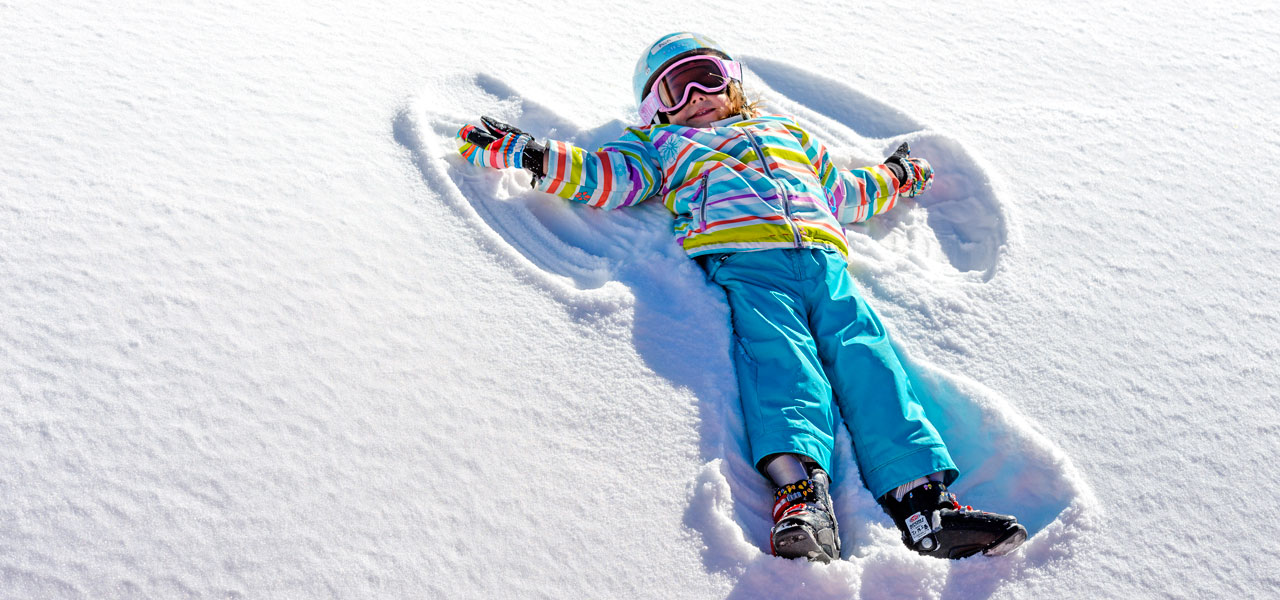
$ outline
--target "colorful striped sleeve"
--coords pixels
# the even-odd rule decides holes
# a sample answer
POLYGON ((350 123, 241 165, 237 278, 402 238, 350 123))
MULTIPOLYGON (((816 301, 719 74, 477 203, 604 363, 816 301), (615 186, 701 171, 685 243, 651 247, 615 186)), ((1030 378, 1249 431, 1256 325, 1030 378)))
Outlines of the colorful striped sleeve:
POLYGON ((887 166, 882 164, 840 172, 846 188, 856 189, 856 193, 846 195, 845 200, 835 213, 840 223, 849 224, 864 221, 871 217, 886 212, 894 207, 898 198, 897 181, 887 166))
POLYGON ((535 188, 573 201, 580 202, 596 208, 613 209, 635 205, 654 195, 663 183, 662 173, 659 165, 644 143, 625 139, 621 141, 607 144, 597 151, 588 152, 569 143, 549 140, 546 148, 547 166, 545 177, 535 182, 535 188))
POLYGON ((838 169, 833 163, 825 146, 811 136, 804 129, 793 123, 786 126, 799 141, 825 189, 829 206, 839 222, 846 225, 863 221, 892 209, 898 200, 897 180, 884 164, 848 170, 838 169))

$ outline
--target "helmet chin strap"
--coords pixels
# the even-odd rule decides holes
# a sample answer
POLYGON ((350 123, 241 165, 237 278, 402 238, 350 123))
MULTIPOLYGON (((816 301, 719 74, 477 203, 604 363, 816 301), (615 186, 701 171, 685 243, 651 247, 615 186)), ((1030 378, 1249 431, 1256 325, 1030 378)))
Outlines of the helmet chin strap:
POLYGON ((731 114, 730 116, 712 123, 710 125, 714 127, 726 126, 746 119, 741 113, 731 114))

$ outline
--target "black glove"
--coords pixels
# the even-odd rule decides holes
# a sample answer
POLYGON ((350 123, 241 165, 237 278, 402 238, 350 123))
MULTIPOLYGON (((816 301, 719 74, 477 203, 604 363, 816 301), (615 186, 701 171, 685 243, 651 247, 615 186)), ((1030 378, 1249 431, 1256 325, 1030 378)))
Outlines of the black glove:
POLYGON ((531 172, 536 179, 544 176, 543 166, 545 153, 545 146, 534 141, 532 137, 514 126, 497 121, 484 115, 480 120, 486 131, 470 126, 465 127, 458 133, 466 142, 482 148, 489 148, 491 144, 508 137, 517 138, 524 136, 529 137, 523 148, 519 162, 521 167, 531 172))
POLYGON ((922 158, 909 158, 910 150, 908 143, 904 141, 893 154, 885 159, 884 163, 893 173, 899 182, 898 193, 908 198, 915 197, 930 187, 934 178, 934 172, 929 162, 922 158))
POLYGON ((913 169, 908 165, 907 160, 910 153, 909 143, 903 142, 894 153, 885 159, 883 164, 888 167, 898 181, 903 185, 909 183, 908 178, 913 172, 913 169))

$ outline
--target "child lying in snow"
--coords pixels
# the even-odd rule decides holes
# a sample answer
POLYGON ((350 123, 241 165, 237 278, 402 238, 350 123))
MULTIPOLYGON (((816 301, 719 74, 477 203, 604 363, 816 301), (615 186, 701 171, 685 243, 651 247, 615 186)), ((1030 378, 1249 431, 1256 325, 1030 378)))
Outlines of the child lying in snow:
POLYGON ((934 174, 927 160, 911 157, 906 143, 879 165, 850 170, 837 170, 824 147, 789 117, 762 114, 744 98, 740 65, 705 35, 677 33, 662 37, 642 55, 632 79, 643 127, 629 128, 621 139, 593 153, 553 139, 543 146, 518 129, 484 117, 481 128, 468 125, 459 130, 460 153, 474 164, 494 168, 524 167, 534 174, 534 188, 596 207, 615 209, 659 197, 673 214, 676 242, 724 289, 731 310, 735 364, 748 438, 756 467, 776 485, 771 550, 777 556, 827 561, 840 557, 840 541, 830 495, 828 474, 835 436, 832 402, 841 409, 864 483, 896 523, 907 546, 922 554, 952 558, 1009 553, 1026 539, 1026 531, 1014 518, 961 506, 946 488, 960 475, 942 439, 925 414, 877 316, 860 295, 847 269, 848 244, 842 226, 891 210, 900 194, 913 198, 930 186, 934 174))

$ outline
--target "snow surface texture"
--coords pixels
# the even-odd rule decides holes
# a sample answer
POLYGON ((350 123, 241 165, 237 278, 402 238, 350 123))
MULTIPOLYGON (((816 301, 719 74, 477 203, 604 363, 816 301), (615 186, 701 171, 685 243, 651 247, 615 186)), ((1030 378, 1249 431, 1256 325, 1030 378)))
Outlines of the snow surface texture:
POLYGON ((1272 112, 1280 102, 1280 9, 1259 1, 1206 12, 1200 3, 819 4, 788 6, 789 22, 770 4, 646 3, 642 20, 626 5, 472 3, 115 5, 76 2, 0 4, 0 368, 0 598, 488 598, 499 597, 698 598, 1273 597, 1280 594, 1280 526, 1267 515, 1280 447, 1280 204, 1280 132, 1272 112), (605 214, 528 192, 526 175, 472 170, 449 154, 451 129, 488 112, 533 132, 590 146, 612 139, 635 115, 627 83, 636 55, 662 32, 699 28, 742 54, 759 93, 812 126, 848 165, 877 160, 901 138, 940 168, 931 192, 851 231, 854 274, 892 332, 966 470, 961 501, 1020 514, 1035 534, 1014 556, 944 562, 908 554, 861 485, 842 436, 835 494, 848 560, 823 566, 764 556, 768 489, 743 461, 723 299, 671 242, 660 205, 605 214))

